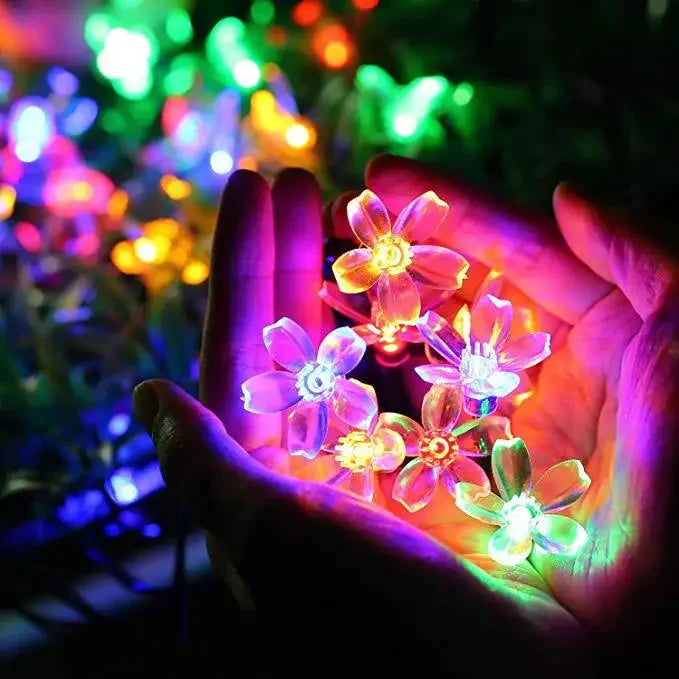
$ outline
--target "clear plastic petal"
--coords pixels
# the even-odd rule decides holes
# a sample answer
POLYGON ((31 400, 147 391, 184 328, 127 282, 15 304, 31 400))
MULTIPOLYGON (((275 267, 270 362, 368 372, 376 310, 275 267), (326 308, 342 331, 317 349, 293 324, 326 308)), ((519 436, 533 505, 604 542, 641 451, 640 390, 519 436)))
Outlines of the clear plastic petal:
POLYGON ((473 423, 468 422, 456 428, 452 433, 458 437, 458 442, 465 455, 484 457, 490 455, 495 442, 499 439, 509 439, 513 438, 510 421, 506 416, 491 415, 480 418, 475 426, 467 426, 473 423), (464 427, 463 431, 459 431, 464 427))
POLYGON ((491 269, 483 280, 476 292, 474 298, 474 302, 472 306, 478 302, 483 296, 490 294, 499 298, 501 295, 501 291, 505 280, 502 272, 497 269, 491 269))
POLYGON ((403 461, 405 457, 406 450, 404 440, 396 431, 391 429, 378 427, 371 438, 379 451, 374 458, 372 465, 374 470, 378 471, 391 472, 398 468, 403 461))
POLYGON ((380 277, 381 271, 372 261, 372 252, 367 249, 359 248, 344 253, 333 263, 332 267, 340 292, 353 294, 366 291, 374 285, 380 277))
POLYGON ((460 356, 466 345, 465 340, 450 325, 446 320, 434 311, 428 311, 418 321, 417 326, 421 333, 427 343, 445 358, 454 366, 458 366, 460 362, 460 356))
POLYGON ((424 339, 417 326, 405 326, 397 332, 397 337, 408 343, 422 343, 424 339))
POLYGON ((333 408, 338 417, 354 427, 365 430, 369 428, 378 408, 375 392, 372 386, 351 379, 337 378, 337 391, 333 398, 333 408))
POLYGON ((436 288, 448 290, 456 290, 460 288, 466 278, 466 273, 469 267, 469 262, 457 252, 440 246, 430 245, 412 245, 413 259, 409 269, 414 279, 423 284, 436 288))
POLYGON ((366 350, 366 342, 348 327, 340 327, 329 333, 322 341, 319 348, 317 359, 319 363, 330 367, 335 375, 342 376, 350 372, 358 365, 366 350))
POLYGON ((319 297, 334 310, 358 323, 363 324, 370 323, 370 307, 365 297, 358 295, 351 295, 343 293, 339 288, 337 284, 329 281, 324 281, 322 286, 318 293, 319 297))
POLYGON ((404 271, 394 275, 384 273, 379 279, 377 291, 380 308, 385 320, 390 323, 398 323, 413 324, 419 319, 420 311, 420 297, 414 282, 408 272, 404 271))
POLYGON ((539 332, 526 335, 505 345, 498 356, 498 361, 501 367, 505 370, 520 371, 535 365, 549 356, 551 352, 550 343, 550 334, 539 332))
POLYGON ((453 320, 452 326, 454 330, 463 341, 462 347, 466 346, 470 344, 471 336, 471 313, 468 306, 465 303, 458 311, 453 320))
POLYGON ((270 371, 247 379, 242 385, 244 407, 247 411, 260 414, 280 412, 298 403, 301 399, 296 386, 296 375, 283 371, 270 371))
POLYGON ((391 231, 391 222, 386 208, 380 199, 370 190, 364 190, 359 196, 348 202, 347 209, 348 221, 357 239, 369 247, 374 247, 379 238, 389 235, 391 231))
POLYGON ((468 483, 473 484, 483 489, 490 493, 490 482, 485 472, 481 466, 473 460, 458 453, 449 467, 460 483, 468 483))
POLYGON ((393 486, 392 497, 399 502, 410 512, 415 512, 428 505, 437 487, 439 472, 439 468, 429 466, 422 460, 418 458, 407 464, 399 474, 393 486))
POLYGON ((497 370, 487 378, 486 383, 488 387, 486 395, 491 396, 503 397, 509 394, 519 386, 520 378, 516 373, 497 370))
POLYGON ((508 566, 514 566, 519 564, 526 560, 530 553, 532 548, 532 539, 529 537, 517 540, 512 537, 510 526, 503 526, 492 535, 489 541, 488 548, 489 554, 494 560, 503 565, 508 566))
POLYGON ((449 206, 446 202, 440 199, 434 191, 428 191, 416 198, 403 208, 393 225, 392 233, 403 238, 408 242, 423 241, 434 233, 448 213, 449 206))
POLYGON ((422 403, 421 414, 421 420, 426 431, 434 429, 452 431, 459 418, 462 407, 462 396, 458 388, 434 384, 425 395, 422 403))
POLYGON ((375 475, 372 469, 367 469, 363 471, 351 474, 348 488, 351 492, 368 501, 372 501, 374 496, 375 475))
POLYGON ((525 444, 521 438, 514 438, 509 440, 499 440, 495 442, 492 453, 492 470, 494 479, 501 496, 506 500, 527 490, 531 477, 531 461, 525 444))
POLYGON ((273 324, 265 327, 263 331, 263 340, 269 353, 275 361, 288 370, 297 373, 308 363, 313 361, 315 357, 314 347, 307 333, 296 323, 287 317, 283 317, 273 324))
POLYGON ((550 553, 571 556, 576 554, 586 542, 588 538, 586 531, 577 521, 568 517, 550 514, 542 514, 537 519, 533 535, 535 542, 543 549, 550 553))
POLYGON ((488 294, 478 300, 478 301, 471 311, 471 341, 487 342, 493 348, 502 346, 508 338, 512 323, 513 311, 511 302, 497 298, 492 295, 488 294))
POLYGON ((347 435, 353 428, 353 427, 337 416, 331 408, 328 408, 329 416, 328 427, 325 439, 322 445, 322 449, 328 452, 336 453, 336 447, 339 443, 340 438, 347 435))
POLYGON ((287 441, 288 451, 293 455, 297 455, 312 459, 316 457, 324 442, 328 431, 329 410, 326 402, 309 402, 302 404, 289 415, 288 422, 287 441))
POLYGON ((571 459, 559 463, 546 470, 533 486, 531 493, 540 504, 544 512, 553 511, 561 511, 575 502, 585 493, 591 484, 591 480, 580 461, 575 459, 571 459))
POLYGON ((501 512, 505 504, 503 500, 495 494, 488 491, 485 487, 469 483, 459 482, 456 486, 455 491, 456 505, 464 512, 470 516, 485 523, 500 525, 503 523, 501 512))
POLYGON ((384 428, 391 429, 398 433, 404 441, 405 447, 405 454, 410 457, 419 455, 420 451, 419 443, 424 435, 424 430, 419 423, 408 417, 397 413, 386 412, 380 414, 377 423, 377 428, 384 428))

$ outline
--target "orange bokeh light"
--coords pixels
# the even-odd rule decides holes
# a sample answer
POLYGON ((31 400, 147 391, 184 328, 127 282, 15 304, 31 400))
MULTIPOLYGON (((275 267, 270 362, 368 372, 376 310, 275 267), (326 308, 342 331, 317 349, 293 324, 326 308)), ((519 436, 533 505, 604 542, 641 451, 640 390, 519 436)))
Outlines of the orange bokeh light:
POLYGON ((339 69, 345 66, 350 59, 353 49, 349 35, 346 29, 341 25, 336 23, 332 23, 319 28, 315 33, 312 40, 312 44, 314 51, 319 59, 329 68, 334 69, 339 69))
POLYGON ((354 7, 359 10, 368 11, 374 9, 379 4, 379 0, 353 0, 354 7))
POLYGON ((193 259, 187 263, 182 272, 182 281, 189 285, 197 285, 205 281, 209 273, 209 267, 204 261, 193 259))
POLYGON ((346 45, 342 42, 336 41, 332 41, 325 46, 323 53, 323 59, 327 66, 331 68, 341 68, 348 62, 348 50, 346 45))

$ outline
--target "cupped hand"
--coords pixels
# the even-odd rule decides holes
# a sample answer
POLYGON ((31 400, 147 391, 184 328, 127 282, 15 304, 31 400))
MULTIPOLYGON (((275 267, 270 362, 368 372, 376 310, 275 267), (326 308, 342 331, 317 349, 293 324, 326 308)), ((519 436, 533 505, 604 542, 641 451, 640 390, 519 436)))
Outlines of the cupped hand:
POLYGON ((450 499, 439 495, 426 510, 411 516, 387 501, 391 479, 386 479, 380 500, 398 515, 313 481, 324 477, 322 463, 300 467, 281 450, 281 416, 254 416, 242 410, 240 385, 243 379, 272 367, 261 343, 261 328, 285 314, 319 337, 328 323, 318 300, 322 252, 320 196, 313 178, 298 169, 283 172, 271 191, 261 177, 245 171, 235 172, 225 190, 216 232, 202 358, 201 405, 169 383, 152 380, 135 391, 137 411, 154 438, 168 485, 179 490, 210 532, 208 543, 212 559, 281 639, 308 642, 293 657, 299 668, 321 648, 334 660, 346 644, 365 637, 378 667, 446 672, 447 668, 478 673, 483 661, 466 638, 486 639, 504 674, 543 670, 553 676, 588 672, 617 649, 623 659, 641 648, 633 636, 638 628, 659 635, 658 611, 668 593, 675 556, 670 539, 677 509, 673 502, 676 473, 671 453, 678 426, 671 409, 679 393, 678 312, 671 296, 677 281, 672 265, 566 187, 559 187, 554 198, 560 235, 552 223, 513 211, 411 161, 383 156, 369 165, 367 183, 395 213, 417 194, 432 189, 451 204, 451 213, 435 236, 482 265, 502 270, 517 295, 528 296, 554 336, 556 349, 540 373, 535 395, 516 410, 512 422, 514 433, 526 439, 537 473, 560 459, 581 458, 593 482, 589 492, 571 513, 586 526, 591 539, 576 559, 533 554, 532 561, 513 568, 499 567, 484 554, 489 529, 462 516, 450 499))

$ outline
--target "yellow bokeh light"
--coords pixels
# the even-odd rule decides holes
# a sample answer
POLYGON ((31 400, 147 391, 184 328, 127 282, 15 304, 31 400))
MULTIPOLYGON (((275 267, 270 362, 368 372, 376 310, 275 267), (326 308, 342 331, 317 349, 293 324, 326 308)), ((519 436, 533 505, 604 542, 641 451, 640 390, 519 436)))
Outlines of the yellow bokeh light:
POLYGON ((338 40, 333 40, 326 45, 323 51, 323 59, 328 67, 333 68, 341 68, 347 63, 349 55, 348 49, 345 43, 338 40))
POLYGON ((129 274, 138 274, 142 272, 144 268, 135 253, 132 243, 128 241, 123 241, 116 244, 112 250, 111 255, 111 259, 114 264, 122 273, 129 274))
POLYGON ((151 263, 157 261, 159 253, 155 243, 148 237, 143 236, 136 239, 133 244, 134 253, 142 262, 151 263))
POLYGON ((161 188, 171 200, 181 200, 186 198, 191 194, 192 190, 191 184, 172 175, 164 175, 161 177, 160 184, 161 188))
POLYGON ((285 131, 285 138, 288 145, 294 148, 303 148, 309 145, 309 143, 311 136, 308 129, 302 123, 294 123, 285 131))
POLYGON ((87 202, 93 197, 94 191, 92 186, 88 181, 80 180, 73 183, 71 193, 73 200, 80 202, 87 202))
POLYGON ((129 198, 127 194, 124 190, 118 189, 110 197, 107 208, 108 215, 113 218, 122 218, 125 214, 127 210, 129 202, 129 198))
POLYGON ((13 212, 16 199, 16 191, 11 185, 0 185, 0 219, 5 219, 11 216, 13 212))
POLYGON ((189 285, 197 285, 205 281, 209 273, 209 267, 204 261, 193 259, 187 263, 182 272, 182 281, 189 285))

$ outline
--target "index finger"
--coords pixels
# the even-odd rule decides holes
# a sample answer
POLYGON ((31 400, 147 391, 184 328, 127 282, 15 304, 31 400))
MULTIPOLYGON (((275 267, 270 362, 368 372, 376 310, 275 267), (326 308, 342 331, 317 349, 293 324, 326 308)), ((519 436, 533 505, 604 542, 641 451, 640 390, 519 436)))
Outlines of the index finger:
POLYGON ((366 185, 380 197, 391 212, 396 214, 413 198, 432 189, 450 205, 450 211, 435 237, 491 267, 501 270, 509 280, 547 310, 569 323, 574 323, 594 304, 609 292, 613 287, 584 265, 568 248, 552 220, 525 212, 503 204, 456 180, 412 160, 387 155, 374 158, 366 169, 366 185))
POLYGON ((222 196, 212 248, 208 301, 201 353, 200 393, 202 402, 218 416, 241 445, 249 449, 267 445, 278 445, 280 437, 280 419, 278 415, 252 415, 243 409, 241 385, 247 378, 272 369, 272 363, 262 341, 262 329, 273 322, 274 233, 271 193, 265 179, 253 172, 239 169, 230 177, 222 196))

